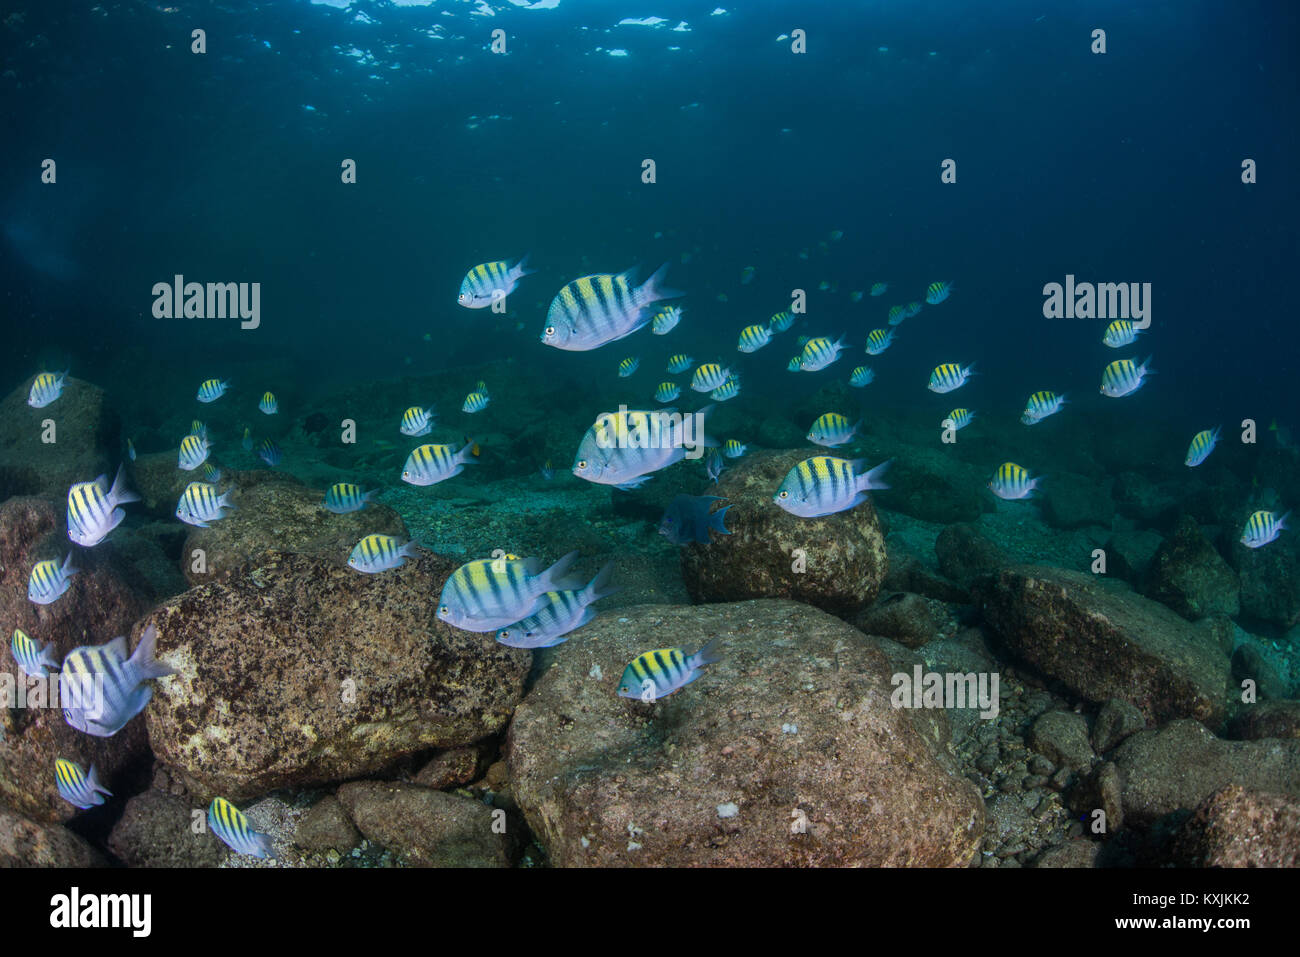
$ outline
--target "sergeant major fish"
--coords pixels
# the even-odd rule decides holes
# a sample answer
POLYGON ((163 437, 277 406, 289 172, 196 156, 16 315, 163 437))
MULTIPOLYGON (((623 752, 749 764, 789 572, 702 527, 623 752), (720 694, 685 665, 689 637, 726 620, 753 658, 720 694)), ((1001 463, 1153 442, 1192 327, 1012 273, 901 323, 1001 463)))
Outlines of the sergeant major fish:
POLYGON ((86 809, 104 804, 106 798, 114 796, 98 779, 95 765, 91 765, 88 774, 75 762, 62 758, 55 758, 55 779, 57 792, 63 799, 79 809, 86 809))
POLYGON ((680 297, 681 293, 662 286, 667 268, 665 263, 643 284, 634 288, 630 283, 631 270, 617 275, 594 275, 580 278, 565 285, 555 297, 548 310, 547 322, 540 340, 545 344, 567 351, 588 351, 631 334, 652 321, 653 314, 649 307, 658 301, 680 297))
POLYGON ((66 722, 78 730, 97 737, 111 737, 144 709, 151 699, 153 690, 148 681, 177 673, 174 669, 155 658, 157 628, 151 624, 145 630, 134 652, 128 656, 127 637, 121 636, 103 645, 79 647, 68 654, 63 661, 59 682, 60 697, 66 722))
POLYGON ((72 554, 70 551, 61 565, 55 560, 38 561, 31 570, 29 577, 28 597, 34 604, 49 605, 65 594, 70 586, 70 579, 79 570, 72 565, 72 554))
POLYGON ((67 500, 67 522, 68 536, 71 541, 84 547, 92 547, 100 543, 125 517, 125 511, 118 506, 127 503, 140 501, 140 496, 126 488, 124 466, 120 466, 112 486, 106 489, 107 475, 102 475, 92 482, 75 483, 69 490, 67 500))
POLYGON ((520 279, 536 272, 527 268, 527 254, 512 266, 503 261, 489 262, 473 267, 466 275, 461 285, 457 302, 465 308, 478 309, 490 306, 494 301, 503 299, 514 291, 520 279))
POLYGON ((549 591, 544 596, 545 602, 535 614, 497 631, 495 638, 500 644, 518 648, 538 648, 555 646, 565 641, 570 633, 588 623, 596 617, 596 612, 592 605, 597 601, 622 589, 610 584, 614 562, 608 562, 582 590, 549 591))
POLYGON ((713 639, 693 655, 686 654, 679 647, 649 651, 637 656, 625 669, 620 679, 617 695, 621 697, 653 702, 669 695, 697 679, 705 665, 722 660, 717 640, 713 639))

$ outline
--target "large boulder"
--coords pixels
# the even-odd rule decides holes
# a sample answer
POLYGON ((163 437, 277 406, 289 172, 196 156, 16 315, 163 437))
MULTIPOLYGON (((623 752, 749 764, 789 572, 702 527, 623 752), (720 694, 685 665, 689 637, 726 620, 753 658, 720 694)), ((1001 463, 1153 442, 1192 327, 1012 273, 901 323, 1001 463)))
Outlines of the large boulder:
POLYGON ((1230 665, 1209 625, 1196 626, 1118 583, 1105 583, 1094 576, 1050 566, 1014 566, 982 581, 977 593, 985 617, 1009 650, 1083 699, 1098 704, 1115 697, 1132 701, 1149 721, 1160 723, 1176 717, 1192 717, 1217 727, 1224 719, 1230 665))
POLYGON ((1280 795, 1263 793, 1236 785, 1229 785, 1213 793, 1201 803, 1175 840, 1173 854, 1179 865, 1191 867, 1300 867, 1300 801, 1280 795))
POLYGON ((967 587, 978 576, 995 572, 1009 564, 1010 560, 1004 551, 980 531, 977 526, 967 523, 946 526, 939 534, 935 543, 935 550, 940 570, 947 577, 967 587))
POLYGON ((515 835, 505 825, 505 815, 478 801, 411 784, 366 781, 346 784, 338 788, 337 799, 358 829, 368 840, 389 850, 400 862, 411 866, 469 868, 510 866, 515 835))
POLYGON ((59 757, 97 766, 101 778, 111 790, 119 771, 148 751, 143 720, 133 721, 111 738, 97 738, 68 726, 56 699, 57 680, 28 679, 7 649, 14 628, 20 628, 34 640, 53 643, 56 661, 80 645, 102 644, 128 632, 133 622, 148 609, 142 583, 131 567, 120 561, 111 542, 89 549, 78 549, 74 561, 80 568, 67 592, 50 605, 37 605, 26 597, 31 567, 41 559, 62 560, 71 547, 55 508, 43 498, 11 498, 0 505, 0 623, 5 650, 0 653, 0 697, 16 696, 22 683, 26 707, 0 707, 0 803, 41 822, 64 822, 79 812, 59 797, 54 785, 54 760, 59 757), (41 699, 32 696, 39 686, 45 693, 41 699))
POLYGON ((366 576, 329 560, 276 552, 246 575, 192 589, 158 608, 139 626, 157 625, 159 655, 180 672, 161 681, 148 713, 150 740, 157 758, 175 770, 193 794, 205 801, 218 794, 237 802, 280 787, 320 784, 374 772, 413 752, 469 744, 503 729, 522 692, 532 653, 499 645, 490 634, 466 633, 435 618, 438 597, 453 565, 428 553, 391 572, 366 576))
POLYGON ((120 421, 118 415, 108 404, 104 390, 80 379, 67 377, 62 396, 44 409, 33 409, 26 404, 32 381, 30 377, 0 402, 0 500, 13 496, 39 495, 56 499, 63 499, 72 483, 92 480, 101 474, 112 475, 121 457, 119 450, 120 421), (53 442, 42 441, 47 432, 42 423, 48 420, 54 423, 53 442))
POLYGON ((1243 615, 1288 629, 1300 622, 1300 557, 1294 544, 1294 532, 1283 532, 1279 539, 1261 548, 1251 549, 1241 544, 1239 540, 1247 515, 1242 514, 1238 523, 1229 526, 1225 538, 1231 533, 1226 552, 1240 582, 1240 602, 1243 615))
POLYGON ((182 568, 191 585, 223 580, 247 570, 272 552, 293 553, 319 557, 344 567, 352 549, 363 537, 374 532, 407 538, 407 530, 400 516, 388 506, 372 504, 360 511, 339 515, 326 511, 321 504, 325 493, 292 482, 277 481, 249 486, 232 497, 235 507, 208 528, 191 528, 182 550, 182 568), (204 552, 201 566, 193 560, 197 548, 204 552))
POLYGON ((874 506, 870 500, 852 509, 820 518, 799 518, 775 505, 773 495, 791 468, 817 451, 753 452, 723 474, 714 494, 725 497, 731 506, 725 520, 731 535, 716 535, 711 545, 692 543, 682 548, 681 567, 687 591, 695 602, 723 602, 762 597, 780 597, 805 602, 836 614, 851 614, 875 600, 888 567, 884 539, 874 506))
POLYGON ((1176 525, 1173 532, 1157 549, 1149 566, 1143 591, 1149 597, 1164 604, 1188 620, 1196 620, 1214 612, 1235 615, 1239 612, 1239 584, 1237 576, 1202 533, 1195 520, 1188 515, 1182 515, 1176 525))
POLYGON ((875 642, 839 620, 805 605, 777 599, 701 606, 640 605, 592 622, 579 637, 557 648, 553 663, 516 711, 506 743, 512 792, 553 863, 560 866, 621 866, 967 865, 984 837, 984 811, 979 795, 908 712, 891 705, 893 667, 875 642), (708 640, 717 640, 725 652, 696 682, 653 704, 618 697, 617 686, 626 664, 645 650, 677 646, 692 654, 708 640))
POLYGON ((108 866, 106 860, 83 838, 60 825, 37 823, 0 806, 0 868, 34 867, 57 868, 83 868, 108 866))
POLYGON ((206 828, 196 834, 192 828, 194 808, 184 798, 156 789, 150 789, 130 798, 107 843, 115 855, 128 866, 152 868, 195 867, 218 867, 228 857, 228 848, 206 828))

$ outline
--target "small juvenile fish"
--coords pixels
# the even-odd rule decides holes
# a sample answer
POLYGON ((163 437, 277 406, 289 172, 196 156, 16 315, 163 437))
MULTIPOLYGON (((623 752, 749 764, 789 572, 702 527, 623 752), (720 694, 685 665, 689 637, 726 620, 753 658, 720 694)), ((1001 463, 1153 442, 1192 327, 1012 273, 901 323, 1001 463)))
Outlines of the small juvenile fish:
POLYGON ((1185 465, 1192 467, 1198 466, 1204 462, 1212 452, 1215 447, 1220 436, 1220 427, 1210 430, 1204 430, 1197 433, 1191 441, 1185 460, 1185 465))
POLYGON ((79 731, 99 737, 111 737, 144 709, 152 697, 153 690, 147 681, 176 673, 175 669, 155 659, 157 629, 151 624, 144 632, 134 653, 129 655, 126 636, 121 636, 103 645, 78 647, 65 657, 60 674, 60 695, 65 721, 79 731))
POLYGON ((634 374, 639 367, 640 363, 639 357, 627 357, 620 361, 618 368, 618 376, 622 378, 627 378, 634 374))
POLYGON ((350 483, 340 482, 334 484, 326 491, 322 505, 327 510, 336 514, 345 514, 361 510, 371 501, 376 491, 365 491, 358 485, 350 483))
POLYGON ((923 310, 921 303, 913 301, 906 304, 903 315, 905 319, 910 319, 920 314, 923 310))
POLYGON ((747 285, 752 281, 756 273, 756 268, 753 266, 744 266, 741 272, 741 285, 747 285))
POLYGON ((61 396, 68 371, 56 374, 45 372, 37 375, 31 386, 27 403, 32 408, 41 409, 50 405, 61 396))
POLYGON ((23 673, 33 677, 43 677, 59 671, 61 665, 55 656, 54 642, 42 643, 31 638, 19 628, 15 628, 11 640, 11 652, 23 673))
POLYGON ((263 395, 258 405, 259 410, 265 414, 270 415, 278 414, 278 401, 274 394, 267 390, 263 395))
POLYGON ((1144 384, 1146 375, 1154 374, 1154 370, 1150 368, 1151 356, 1139 365, 1132 359, 1116 360, 1107 365, 1103 371, 1102 381, 1100 389, 1101 393, 1109 397, 1124 397, 1136 391, 1144 384))
POLYGON ((894 337, 894 329, 874 329, 868 335, 865 350, 869 355, 880 355, 892 345, 894 337))
POLYGON ((784 310, 773 315, 769 321, 769 328, 772 333, 781 333, 787 331, 793 326, 796 317, 789 310, 784 310))
POLYGON ((925 299, 927 303, 932 305, 941 303, 948 298, 953 290, 953 284, 949 281, 938 281, 930 284, 927 288, 925 299))
POLYGON ((210 454, 211 445, 205 435, 192 433, 182 438, 178 456, 178 467, 183 470, 192 471, 204 463, 210 454))
POLYGON ((726 401, 736 397, 740 392, 740 378, 732 372, 721 385, 714 389, 709 394, 710 398, 717 402, 726 401))
POLYGON ((473 441, 469 441, 458 451, 453 445, 427 444, 419 446, 408 455, 401 477, 403 481, 416 486, 429 486, 461 474, 465 464, 476 464, 474 457, 475 447, 473 441))
POLYGON ((802 371, 802 355, 796 355, 791 359, 787 365, 787 371, 794 372, 802 371))
POLYGON ((799 517, 814 518, 837 513, 855 507, 868 499, 870 490, 890 488, 879 479, 893 462, 889 460, 865 472, 866 460, 849 460, 828 456, 815 456, 796 464, 785 477, 772 500, 786 511, 799 517))
POLYGON ((116 506, 141 500, 140 496, 126 488, 124 466, 120 466, 112 486, 106 490, 107 476, 102 475, 92 482, 75 483, 69 490, 66 520, 69 540, 84 547, 92 547, 100 543, 125 517, 124 509, 116 506))
POLYGON ((202 469, 205 481, 214 484, 219 482, 222 474, 221 469, 209 461, 204 463, 202 469))
POLYGON ((691 390, 698 392, 709 392, 721 386, 727 379, 731 371, 717 363, 703 363, 695 370, 690 385, 691 390))
POLYGON ((653 335, 664 335, 670 332, 679 324, 682 314, 682 307, 669 305, 661 307, 655 315, 652 324, 651 330, 653 335))
POLYGON ((215 797, 208 810, 208 822, 210 830, 224 843, 234 851, 262 859, 275 857, 272 837, 268 834, 256 831, 251 828, 247 817, 225 798, 215 797))
POLYGON ((1058 412, 1068 399, 1065 394, 1058 396, 1050 391, 1038 391, 1031 395, 1022 414, 1021 422, 1027 425, 1033 425, 1058 412))
POLYGON ((724 461, 715 448, 710 453, 706 461, 706 475, 712 480, 714 484, 718 483, 721 471, 724 469, 724 461))
POLYGON ((126 438, 126 450, 128 459, 133 462, 136 461, 137 453, 131 438, 126 438))
POLYGON ((490 402, 490 396, 485 388, 470 392, 467 396, 462 407, 462 412, 473 414, 482 410, 488 406, 490 402))
POLYGON ((712 542, 708 531, 713 530, 725 535, 731 533, 725 526, 725 513, 732 506, 728 505, 715 512, 711 511, 712 504, 723 499, 717 496, 693 496, 677 494, 662 516, 658 531, 673 544, 682 545, 691 542, 706 544, 712 542))
POLYGON ((229 382, 213 378, 201 383, 196 396, 197 400, 204 403, 210 403, 222 397, 228 390, 230 386, 229 382))
POLYGON ((1004 500, 1016 500, 1030 497, 1037 488, 1041 477, 1031 478, 1027 470, 1013 462, 1004 462, 996 471, 988 486, 993 493, 1004 500))
POLYGON ((685 354, 677 354, 670 357, 667 364, 666 371, 671 374, 679 374, 688 370, 694 362, 693 357, 685 354))
POLYGON ((1136 342, 1138 335, 1147 330, 1136 328, 1130 320, 1116 319, 1107 326, 1102 339, 1103 344, 1111 348, 1123 348, 1136 342))
POLYGON ((347 564, 357 571, 369 574, 373 574, 397 568, 405 564, 405 559, 419 557, 418 545, 412 541, 404 543, 396 537, 377 533, 368 535, 361 539, 351 552, 347 564))
POLYGON ((555 646, 565 641, 570 633, 588 623, 597 616, 593 603, 622 589, 610 584, 614 562, 608 562, 593 580, 580 590, 550 591, 545 594, 546 603, 533 615, 497 631, 495 638, 500 643, 515 648, 538 648, 555 646))
POLYGON ((210 522, 219 520, 225 517, 224 508, 234 508, 229 501, 234 489, 223 494, 219 493, 215 485, 201 482, 190 482, 180 497, 176 510, 176 515, 182 522, 201 528, 208 528, 210 522))
POLYGON ((895 305, 890 308, 887 315, 888 324, 892 327, 900 324, 908 318, 905 307, 901 305, 895 305))
POLYGON ((1276 540, 1282 530, 1286 530, 1285 520, 1289 517, 1289 511, 1278 517, 1272 511, 1264 510, 1258 510, 1251 515, 1246 522, 1240 542, 1248 548, 1259 548, 1276 540))
POLYGON ((747 446, 734 439, 727 439, 723 445, 723 454, 728 458, 734 459, 742 457, 747 451, 747 446))
POLYGON ((975 416, 974 412, 965 408, 956 408, 951 411, 948 416, 940 425, 944 428, 951 428, 958 431, 968 426, 975 416))
POLYGON ((768 327, 758 324, 745 327, 740 334, 737 349, 743 353, 754 353, 770 342, 773 334, 768 327))
POLYGON ((858 289, 850 292, 850 300, 855 303, 859 302, 864 298, 864 293, 858 289))
POLYGON ((679 385, 670 381, 660 382, 654 393, 654 398, 661 403, 666 403, 671 402, 678 398, 681 393, 681 389, 679 385))
POLYGON ((619 683, 618 696, 650 702, 668 696, 698 678, 704 666, 720 660, 721 654, 715 638, 693 655, 686 654, 679 648, 662 649, 645 652, 638 656, 625 668, 619 683))
POLYGON ((877 297, 882 295, 889 289, 889 283, 885 282, 876 282, 871 285, 870 290, 870 295, 873 297, 877 297))
POLYGON ((540 470, 543 479, 549 481, 553 479, 555 474, 555 470, 550 459, 547 459, 545 463, 540 470))
POLYGON ((201 420, 193 419, 191 425, 190 434, 206 437, 207 431, 205 424, 201 420))
POLYGON ((821 415, 814 422, 807 435, 807 439, 816 444, 832 448, 848 444, 857 434, 862 420, 852 424, 845 415, 829 412, 821 415))
POLYGON ((569 590, 582 584, 580 579, 575 582, 568 577, 570 567, 579 555, 575 549, 544 570, 536 558, 523 559, 509 555, 471 561, 455 570, 445 584, 441 593, 437 618, 462 630, 476 632, 494 632, 538 613, 544 604, 546 592, 569 590))
POLYGON ((34 603, 44 605, 51 604, 63 595, 70 586, 70 578, 79 571, 72 564, 72 554, 70 551, 61 565, 56 560, 48 560, 37 562, 30 572, 29 579, 28 598, 34 603))
POLYGON ((528 256, 524 255, 513 267, 502 261, 481 264, 469 270, 462 282, 458 296, 458 303, 466 308, 477 309, 488 307, 496 300, 503 299, 515 290, 520 279, 536 272, 526 268, 528 256))
POLYGON ((252 452, 254 444, 250 429, 246 427, 244 433, 241 444, 244 450, 248 452, 252 452))
POLYGON ((88 774, 76 763, 63 758, 56 758, 55 763, 56 790, 61 797, 79 809, 86 809, 104 804, 105 799, 114 795, 98 780, 95 765, 91 765, 88 774))
POLYGON ((432 406, 426 408, 414 406, 407 409, 403 414, 399 430, 401 434, 413 437, 423 436, 431 433, 436 417, 432 406))
POLYGON ((861 388, 871 383, 875 378, 873 370, 865 366, 858 366, 852 372, 849 381, 850 386, 861 388))
POLYGON ((843 336, 833 342, 827 337, 819 337, 810 339, 804 346, 801 356, 801 371, 813 372, 822 370, 837 360, 844 346, 843 336))
POLYGON ((974 363, 963 368, 959 363, 945 363, 938 366, 933 370, 927 386, 929 390, 939 394, 945 394, 963 386, 974 372, 974 363))
POLYGON ((269 438, 265 438, 258 444, 258 456, 271 467, 277 466, 281 461, 283 457, 283 453, 279 446, 269 438))

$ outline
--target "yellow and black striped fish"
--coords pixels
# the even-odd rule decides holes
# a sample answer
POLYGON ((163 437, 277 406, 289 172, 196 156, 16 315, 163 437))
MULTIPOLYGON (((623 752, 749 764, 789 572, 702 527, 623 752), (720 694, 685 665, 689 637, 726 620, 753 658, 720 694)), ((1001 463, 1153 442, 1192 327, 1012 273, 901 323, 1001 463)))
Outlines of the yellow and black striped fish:
POLYGON ((98 778, 96 768, 92 764, 87 774, 77 763, 63 758, 56 758, 55 763, 56 789, 61 797, 78 808, 85 809, 104 804, 106 798, 112 796, 112 792, 105 788, 98 778))
POLYGON ((212 832, 228 846, 236 852, 264 859, 275 856, 271 836, 254 830, 250 827, 247 817, 225 798, 216 797, 208 809, 208 823, 212 832))
POLYGON ((413 542, 402 543, 397 537, 374 533, 364 537, 353 549, 348 560, 349 566, 358 571, 369 574, 373 574, 402 566, 407 558, 418 557, 418 546, 413 542))
POLYGON ((1006 500, 1015 500, 1027 498, 1037 489, 1039 478, 1031 478, 1027 470, 1013 462, 1004 462, 996 471, 988 486, 995 495, 1006 500))
POLYGON ((695 654, 688 654, 679 648, 659 649, 642 653, 629 663, 621 676, 617 693, 621 697, 651 702, 671 694, 698 678, 703 666, 721 660, 721 650, 714 638, 695 654))
POLYGON ((931 391, 940 394, 945 394, 963 386, 974 372, 974 363, 964 368, 959 363, 945 363, 939 365, 933 370, 927 387, 931 391))
POLYGON ((462 473, 464 464, 473 464, 477 446, 467 438, 465 445, 458 450, 453 445, 435 444, 420 445, 409 454, 402 473, 402 480, 415 486, 430 486, 462 473))
POLYGON ((502 300, 514 291, 520 279, 535 272, 526 268, 528 256, 524 255, 513 267, 502 261, 481 264, 469 270, 461 285, 458 297, 459 304, 467 308, 478 309, 490 306, 493 302, 502 300))
POLYGON ((682 293, 662 287, 668 264, 664 264, 643 284, 634 288, 630 282, 631 270, 617 275, 601 274, 583 277, 566 284, 554 298, 548 310, 546 325, 541 340, 545 344, 568 351, 586 351, 623 338, 652 321, 655 312, 649 307, 660 300, 676 298, 682 293))

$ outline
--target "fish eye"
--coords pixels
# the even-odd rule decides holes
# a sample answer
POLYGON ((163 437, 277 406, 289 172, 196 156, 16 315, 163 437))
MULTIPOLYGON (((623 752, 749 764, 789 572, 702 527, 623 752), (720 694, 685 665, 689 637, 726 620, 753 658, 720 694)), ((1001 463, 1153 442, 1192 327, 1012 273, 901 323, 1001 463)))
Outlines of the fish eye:
POLYGON ((409 470, 404 470, 402 474, 403 478, 407 478, 410 474, 409 470))
POLYGON ((587 460, 580 460, 578 464, 578 469, 587 469, 587 460))
POLYGON ((781 499, 785 499, 789 497, 788 491, 783 490, 779 492, 779 496, 781 499))
POLYGON ((510 630, 503 630, 500 634, 500 638, 506 638, 510 637, 510 630))
POLYGON ((551 336, 555 335, 556 330, 554 326, 547 326, 543 333, 547 336, 551 336))
POLYGON ((449 612, 449 607, 445 604, 440 606, 439 610, 439 614, 444 615, 449 612))

